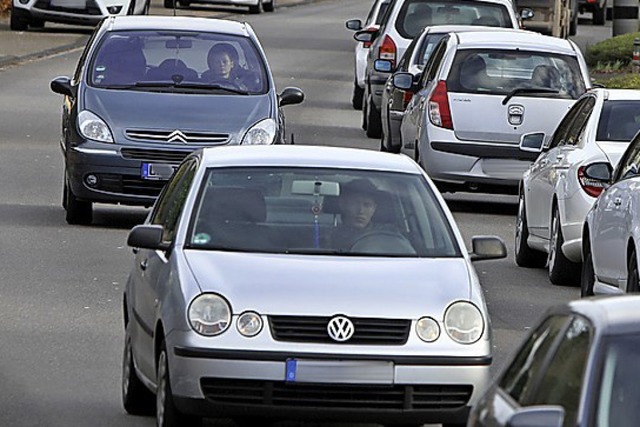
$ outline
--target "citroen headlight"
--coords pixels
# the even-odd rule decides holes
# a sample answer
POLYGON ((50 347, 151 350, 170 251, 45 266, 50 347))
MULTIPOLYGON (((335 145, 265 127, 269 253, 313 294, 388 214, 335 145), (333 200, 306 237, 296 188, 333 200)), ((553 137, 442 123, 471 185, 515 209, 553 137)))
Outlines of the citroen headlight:
POLYGON ((447 334, 456 342, 464 344, 471 344, 479 340, 483 333, 484 329, 484 319, 479 309, 474 305, 468 302, 460 301, 449 306, 445 314, 444 323, 447 334))
POLYGON ((416 333, 420 339, 426 342, 434 342, 439 338, 440 334, 440 328, 436 320, 432 318, 428 317, 423 317, 418 320, 416 324, 416 333))
POLYGON ((276 124, 275 120, 269 118, 261 121, 252 126, 245 134, 241 142, 242 145, 266 145, 273 144, 276 134, 276 124))
POLYGON ((241 314, 238 318, 237 323, 237 328, 239 332, 243 335, 247 337, 252 337, 256 335, 261 331, 263 324, 261 317, 257 313, 253 312, 246 312, 241 314))
POLYGON ((231 319, 231 310, 229 305, 224 298, 215 294, 202 294, 194 299, 191 303, 188 310, 188 319, 191 326, 197 333, 206 336, 214 336, 222 333, 229 327, 231 319))
POLYGON ((114 141, 110 129, 104 121, 96 115, 89 111, 85 110, 78 113, 78 127, 81 135, 84 137, 95 141, 113 143, 114 141))

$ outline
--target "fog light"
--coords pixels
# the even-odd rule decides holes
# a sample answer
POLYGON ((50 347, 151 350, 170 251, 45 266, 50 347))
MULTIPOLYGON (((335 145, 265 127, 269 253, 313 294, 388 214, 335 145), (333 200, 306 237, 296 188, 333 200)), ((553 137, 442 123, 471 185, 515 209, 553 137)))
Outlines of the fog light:
POLYGON ((97 186, 98 182, 99 181, 97 176, 92 174, 85 176, 85 182, 89 187, 93 187, 97 186))
POLYGON ((118 14, 122 10, 122 6, 109 6, 111 7, 107 7, 108 12, 111 14, 118 14))

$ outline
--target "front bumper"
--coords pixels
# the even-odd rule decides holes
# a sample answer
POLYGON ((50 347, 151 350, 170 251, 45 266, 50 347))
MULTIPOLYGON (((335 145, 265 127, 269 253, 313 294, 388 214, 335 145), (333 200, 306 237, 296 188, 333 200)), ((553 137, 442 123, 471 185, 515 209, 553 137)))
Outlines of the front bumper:
POLYGON ((172 389, 175 403, 181 411, 208 416, 257 416, 292 419, 318 419, 334 421, 437 423, 465 423, 470 408, 489 385, 491 357, 441 357, 290 353, 250 351, 216 350, 186 347, 174 347, 169 356, 172 389), (287 381, 287 362, 294 359, 299 362, 339 364, 348 363, 363 364, 368 367, 352 372, 343 370, 336 381, 330 380, 330 373, 318 371, 307 375, 317 376, 312 380, 307 378, 303 381, 287 381), (383 380, 377 367, 381 364, 389 368, 389 377, 383 380), (369 368, 367 364, 372 362, 374 367, 369 368))

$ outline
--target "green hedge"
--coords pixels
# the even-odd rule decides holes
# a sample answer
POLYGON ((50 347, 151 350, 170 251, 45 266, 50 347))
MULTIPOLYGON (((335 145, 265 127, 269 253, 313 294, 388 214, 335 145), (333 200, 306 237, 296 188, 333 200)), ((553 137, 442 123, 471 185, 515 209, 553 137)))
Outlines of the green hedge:
POLYGON ((640 32, 635 32, 618 36, 607 39, 588 47, 586 53, 585 58, 589 67, 595 67, 618 62, 625 66, 632 61, 633 47, 634 38, 640 38, 640 32))
POLYGON ((596 75, 594 78, 595 82, 603 85, 607 88, 618 89, 640 89, 640 74, 622 74, 618 75, 602 77, 596 75))

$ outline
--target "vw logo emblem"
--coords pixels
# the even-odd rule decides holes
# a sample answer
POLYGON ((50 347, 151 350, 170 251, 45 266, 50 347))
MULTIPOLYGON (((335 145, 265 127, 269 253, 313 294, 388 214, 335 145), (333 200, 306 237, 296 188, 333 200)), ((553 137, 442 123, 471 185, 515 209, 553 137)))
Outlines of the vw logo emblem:
POLYGON ((348 340, 354 335, 355 329, 352 321, 347 318, 343 316, 337 316, 332 318, 329 322, 327 326, 327 330, 330 337, 335 341, 340 342, 344 342, 348 340))

